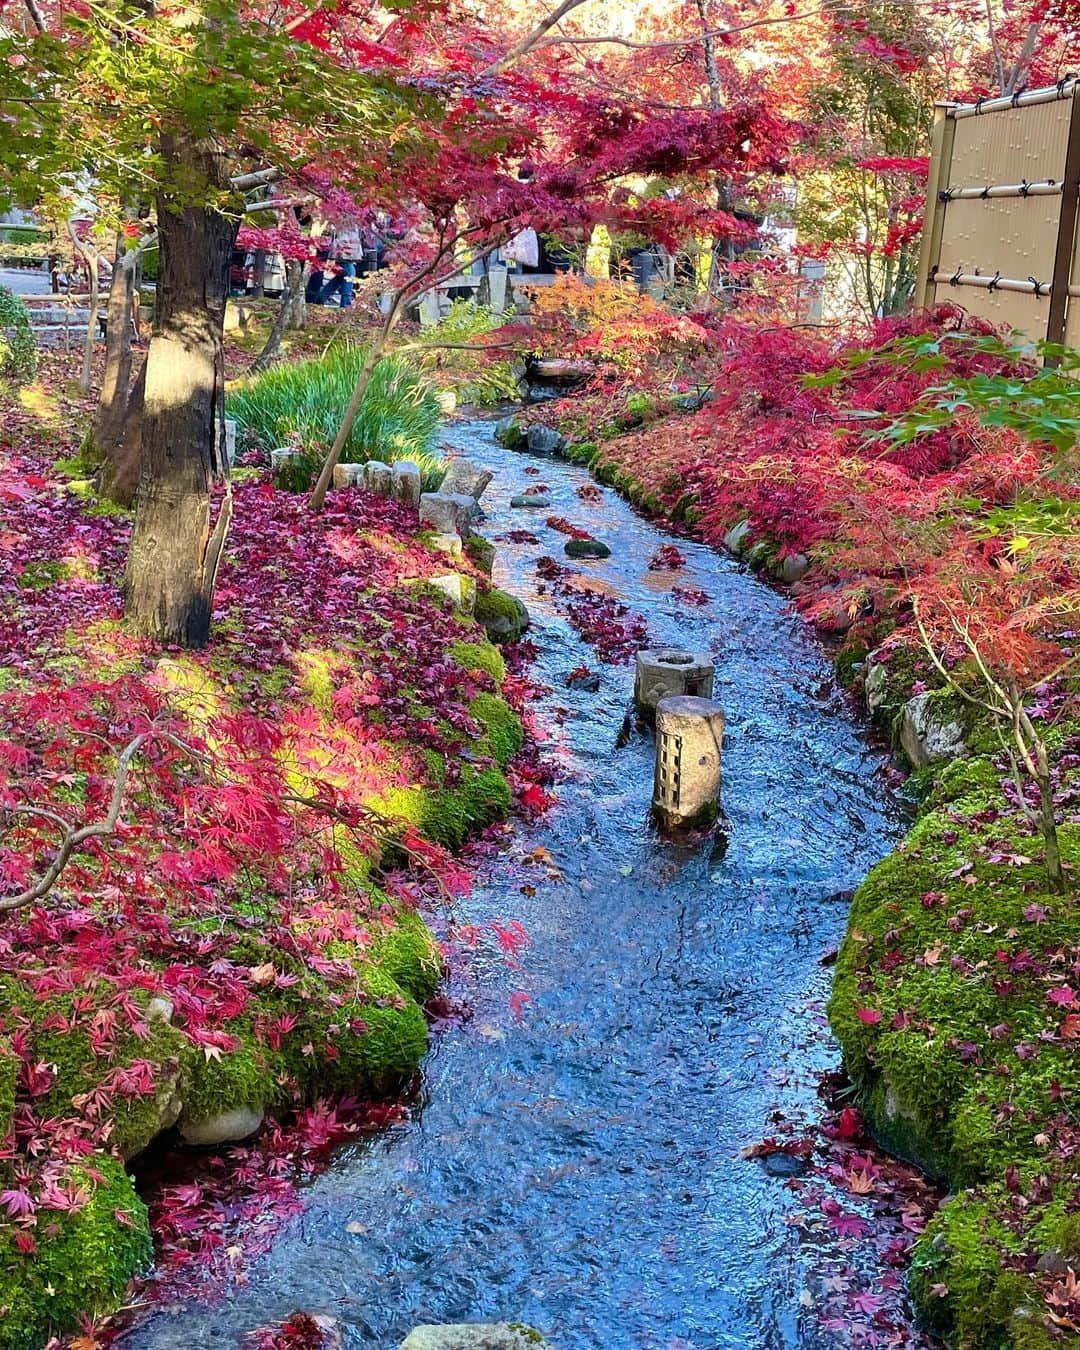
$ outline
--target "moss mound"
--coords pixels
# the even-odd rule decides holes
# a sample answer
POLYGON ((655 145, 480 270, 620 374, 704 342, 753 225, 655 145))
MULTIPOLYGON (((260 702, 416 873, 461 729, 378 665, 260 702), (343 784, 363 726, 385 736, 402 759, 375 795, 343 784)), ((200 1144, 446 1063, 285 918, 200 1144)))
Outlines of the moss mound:
MULTIPOLYGON (((920 817, 904 844, 874 869, 855 895, 828 1011, 871 1128, 883 1145, 963 1191, 942 1210, 918 1244, 912 1286, 922 1314, 964 1346, 1038 1346, 1055 1343, 1053 1289, 1067 1267, 1068 1215, 1080 1207, 1080 1132, 1070 1116, 1080 1098, 1080 1060, 1074 1039, 1080 1030, 1069 973, 1080 959, 1075 899, 1050 893, 1040 859, 1041 843, 1024 817, 1009 811, 999 766, 987 757, 954 762, 931 780, 920 817)), ((1080 867, 1080 826, 1066 823, 1059 831, 1067 866, 1080 867)))
POLYGON ((113 1158, 96 1156, 71 1172, 71 1181, 83 1203, 68 1213, 39 1210, 33 1235, 37 1248, 30 1259, 18 1248, 12 1226, 0 1227, 0 1346, 5 1350, 37 1350, 52 1336, 76 1326, 80 1316, 93 1316, 113 1309, 122 1299, 129 1280, 150 1263, 152 1248, 145 1209, 121 1163, 113 1158))

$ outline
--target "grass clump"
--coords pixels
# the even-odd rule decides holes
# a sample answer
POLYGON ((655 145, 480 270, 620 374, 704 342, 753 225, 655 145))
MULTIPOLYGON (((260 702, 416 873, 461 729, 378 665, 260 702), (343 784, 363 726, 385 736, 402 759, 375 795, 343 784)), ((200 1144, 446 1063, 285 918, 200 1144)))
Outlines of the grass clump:
MULTIPOLYGON (((334 439, 366 355, 363 346, 337 345, 321 357, 295 363, 282 363, 235 388, 228 396, 228 413, 268 448, 292 444, 299 446, 311 461, 320 461, 334 439)), ((426 478, 435 478, 443 463, 431 450, 439 419, 439 410, 432 387, 423 376, 401 358, 390 356, 378 362, 343 453, 342 462, 416 460, 426 478)))

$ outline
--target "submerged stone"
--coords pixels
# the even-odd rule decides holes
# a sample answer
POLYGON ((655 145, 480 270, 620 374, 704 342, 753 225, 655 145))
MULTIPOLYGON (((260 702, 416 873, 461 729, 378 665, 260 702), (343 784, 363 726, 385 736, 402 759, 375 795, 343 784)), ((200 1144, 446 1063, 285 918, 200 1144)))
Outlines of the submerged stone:
POLYGON ((516 508, 549 509, 552 503, 551 497, 547 494, 537 493, 523 493, 512 496, 510 506, 516 508))
POLYGON ((611 556, 611 548, 600 540, 591 539, 570 539, 564 547, 565 554, 572 559, 604 559, 611 556))
POLYGON ((265 1112, 260 1108, 243 1106, 223 1111, 201 1120, 189 1121, 180 1120, 179 1131, 185 1143, 197 1147, 211 1147, 248 1138, 262 1128, 265 1112))
POLYGON ((427 1325, 416 1328, 402 1344, 401 1350, 545 1350, 552 1350, 550 1343, 534 1328, 518 1323, 488 1323, 484 1324, 467 1324, 427 1325))

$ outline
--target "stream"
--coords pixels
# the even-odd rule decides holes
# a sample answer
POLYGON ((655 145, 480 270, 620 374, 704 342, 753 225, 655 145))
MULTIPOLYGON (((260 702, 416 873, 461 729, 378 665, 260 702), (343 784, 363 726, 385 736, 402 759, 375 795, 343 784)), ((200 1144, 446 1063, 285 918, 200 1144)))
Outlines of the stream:
POLYGON ((537 1326, 562 1350, 772 1350, 864 1344, 822 1318, 806 1291, 835 1255, 823 1230, 803 1223, 796 1189, 739 1152, 777 1129, 774 1113, 804 1124, 819 1114, 818 1076, 839 1061, 822 1014, 830 977, 821 959, 843 937, 847 893, 904 832, 904 815, 886 784, 885 763, 835 685, 826 652, 781 596, 705 546, 677 540, 687 564, 676 572, 650 571, 648 561, 672 537, 640 517, 609 488, 598 502, 579 499, 585 469, 499 448, 486 421, 452 425, 446 440, 497 473, 485 496, 485 534, 499 545, 495 582, 523 598, 532 613, 537 679, 550 689, 537 708, 561 771, 557 805, 535 824, 520 824, 508 853, 487 860, 463 915, 476 924, 519 919, 532 940, 515 970, 496 954, 480 955, 451 982, 450 994, 471 1004, 472 1017, 435 1036, 409 1121, 340 1150, 329 1169, 303 1189, 303 1205, 241 1287, 225 1289, 220 1305, 171 1307, 149 1315, 122 1338, 138 1350, 234 1346, 249 1331, 304 1308, 339 1320, 347 1346, 390 1350, 423 1321, 518 1320, 537 1326), (727 713, 723 805, 730 831, 727 851, 662 842, 648 823, 654 745, 643 733, 616 748, 632 685, 632 667, 602 665, 571 628, 534 567, 545 553, 601 581, 648 622, 650 642, 710 651, 717 665, 715 697, 727 713), (563 536, 544 524, 548 514, 565 517, 612 546, 611 559, 568 564, 563 536), (511 509, 510 497, 542 481, 552 492, 551 510, 511 509), (567 689, 566 674, 585 664, 602 675, 599 693, 567 689), (710 603, 696 607, 672 594, 672 585, 707 592, 710 603), (542 544, 506 541, 508 531, 533 531, 542 544))

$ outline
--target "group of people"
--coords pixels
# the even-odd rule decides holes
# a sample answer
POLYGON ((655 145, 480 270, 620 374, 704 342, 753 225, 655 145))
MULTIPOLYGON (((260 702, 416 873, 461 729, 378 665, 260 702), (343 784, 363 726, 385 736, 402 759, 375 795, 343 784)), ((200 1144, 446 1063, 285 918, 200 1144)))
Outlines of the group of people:
POLYGON ((345 221, 333 233, 330 248, 318 251, 307 285, 305 296, 307 303, 317 305, 332 304, 336 296, 340 308, 349 308, 353 303, 355 279, 372 273, 384 266, 385 240, 373 227, 363 231, 355 221, 345 221))

